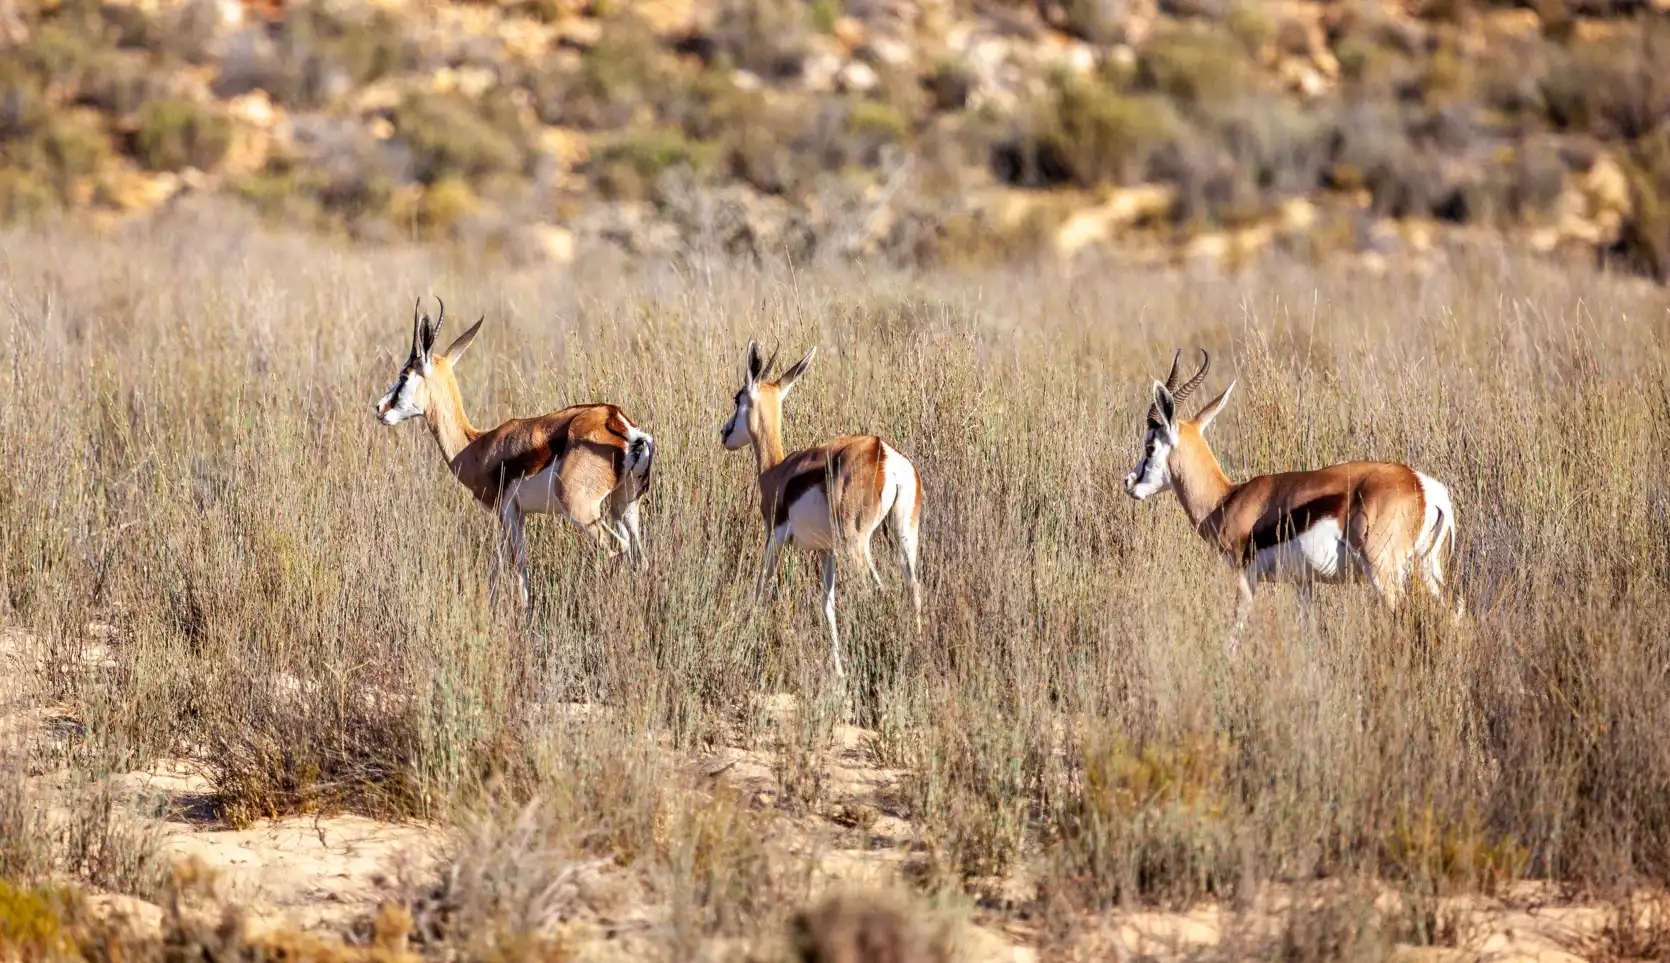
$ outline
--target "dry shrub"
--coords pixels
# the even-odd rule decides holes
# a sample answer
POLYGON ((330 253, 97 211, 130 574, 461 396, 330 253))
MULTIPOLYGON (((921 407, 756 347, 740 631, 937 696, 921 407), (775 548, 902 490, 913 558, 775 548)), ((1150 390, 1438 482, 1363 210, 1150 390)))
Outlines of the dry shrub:
POLYGON ((1086 740, 1081 751, 1079 783, 1065 798, 1060 818, 1060 840, 1052 856, 1059 885, 1070 886, 1051 894, 1079 906, 1102 908, 1132 902, 1166 901, 1185 905, 1197 899, 1228 895, 1240 874, 1231 832, 1233 800, 1229 793, 1233 749, 1221 736, 1189 735, 1172 744, 1150 744, 1137 750, 1122 736, 1099 735, 1086 740))
POLYGON ((839 891, 795 913, 789 924, 789 940, 794 958, 802 963, 945 963, 956 958, 954 945, 942 928, 933 927, 903 897, 883 892, 839 891))
POLYGON ((1670 25, 1661 17, 1649 16, 1626 22, 1600 40, 1577 43, 1551 68, 1541 87, 1549 118, 1557 127, 1590 133, 1600 137, 1631 139, 1643 137, 1658 129, 1670 116, 1670 80, 1659 67, 1670 55, 1670 25))
POLYGON ((279 102, 297 108, 320 108, 333 102, 355 88, 414 67, 419 60, 416 45, 407 38, 405 25, 395 16, 370 6, 324 1, 285 5, 276 31, 260 25, 243 28, 227 39, 213 86, 217 96, 232 97, 260 88, 279 102))

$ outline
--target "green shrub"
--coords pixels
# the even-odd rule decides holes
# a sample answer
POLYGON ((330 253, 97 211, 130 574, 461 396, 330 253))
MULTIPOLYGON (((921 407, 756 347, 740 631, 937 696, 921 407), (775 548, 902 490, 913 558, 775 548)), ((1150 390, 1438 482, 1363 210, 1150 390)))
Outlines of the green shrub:
POLYGON ((82 77, 75 101, 124 118, 136 113, 149 101, 163 94, 164 85, 155 67, 130 54, 112 51, 90 65, 82 77))
POLYGON ((1119 93, 1089 78, 1068 77, 1057 80, 1048 100, 1037 110, 1025 139, 1029 161, 1045 173, 1044 180, 1055 180, 1054 171, 1058 170, 1063 179, 1087 186, 1105 183, 1127 183, 1142 178, 1153 155, 1180 137, 1184 125, 1169 102, 1161 97, 1119 93))
POLYGON ((600 41, 582 55, 580 69, 571 73, 555 66, 531 72, 524 82, 533 97, 535 112, 542 123, 592 130, 614 129, 628 124, 640 110, 647 108, 656 113, 671 101, 677 101, 688 84, 652 32, 636 17, 626 16, 606 20, 600 41))
POLYGON ((258 27, 239 36, 248 42, 236 43, 222 61, 214 84, 217 95, 229 98, 257 88, 266 90, 276 101, 296 107, 320 107, 347 91, 415 66, 417 53, 400 20, 382 11, 354 17, 342 15, 332 6, 321 3, 289 4, 271 45, 256 42, 258 27))
POLYGON ((1652 277, 1661 283, 1670 283, 1670 130, 1665 130, 1635 146, 1625 161, 1625 171, 1629 178, 1632 209, 1622 225, 1621 236, 1609 255, 1629 269, 1652 277))
POLYGON ((1561 55, 1542 83, 1541 89, 1550 122, 1560 128, 1585 132, 1605 138, 1633 139, 1645 136, 1670 120, 1670 74, 1663 65, 1670 62, 1670 24, 1658 16, 1626 24, 1602 40, 1578 44, 1561 55))
POLYGON ((801 74, 813 25, 807 4, 802 0, 723 0, 709 34, 714 54, 769 81, 792 80, 801 74))
POLYGON ((37 174, 14 167, 0 166, 0 222, 10 222, 28 219, 50 210, 56 206, 57 198, 51 186, 37 174))
POLYGON ((428 185, 450 175, 473 181, 490 175, 523 171, 527 152, 520 131, 514 128, 514 119, 489 102, 477 103, 456 95, 415 93, 408 95, 392 115, 396 137, 410 149, 417 178, 428 185), (495 120, 511 129, 495 126, 495 120))
POLYGON ((1154 36, 1139 53, 1139 84, 1185 106, 1208 106, 1234 98, 1252 89, 1256 82, 1255 71, 1244 50, 1230 37, 1220 33, 1191 30, 1175 30, 1154 36))
POLYGON ((1261 3, 1241 1, 1232 7, 1226 20, 1226 27, 1248 53, 1256 55, 1267 46, 1275 43, 1277 39, 1278 25, 1261 3))
POLYGON ((1123 38, 1125 23, 1129 13, 1125 0, 1065 0, 1061 5, 1061 28, 1070 34, 1093 44, 1103 45, 1117 42, 1123 38))
POLYGON ((133 136, 134 155, 143 166, 152 171, 177 171, 190 167, 205 171, 212 170, 226 154, 231 142, 232 127, 229 119, 216 108, 181 98, 168 98, 147 103, 141 110, 138 127, 133 136))
POLYGON ((60 200, 68 200, 77 182, 92 176, 105 164, 112 152, 109 138, 97 118, 84 112, 59 111, 50 114, 44 119, 8 141, 4 152, 15 168, 32 174, 48 185, 60 200))
POLYGON ((678 167, 686 167, 700 171, 711 167, 715 150, 709 145, 689 140, 678 130, 660 127, 629 132, 612 140, 597 151, 592 163, 594 181, 605 196, 617 199, 641 199, 647 196, 655 180, 663 171, 678 167))

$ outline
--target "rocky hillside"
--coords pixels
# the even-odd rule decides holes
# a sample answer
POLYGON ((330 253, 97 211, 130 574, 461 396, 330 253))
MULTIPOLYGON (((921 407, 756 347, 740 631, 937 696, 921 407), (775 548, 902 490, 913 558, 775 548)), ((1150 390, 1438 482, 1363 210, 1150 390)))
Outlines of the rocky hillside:
POLYGON ((516 258, 570 258, 577 245, 600 242, 646 253, 698 244, 765 257, 879 256, 910 263, 1073 255, 1104 247, 1133 257, 1238 259, 1275 244, 1302 256, 1380 258, 1457 238, 1502 234, 1541 250, 1604 255, 1664 279, 1670 272, 1670 26, 1666 0, 1543 0, 1529 5, 1453 0, 793 0, 0 0, 0 217, 17 220, 74 210, 108 222, 147 212, 191 192, 236 196, 276 220, 365 239, 446 238, 516 258))

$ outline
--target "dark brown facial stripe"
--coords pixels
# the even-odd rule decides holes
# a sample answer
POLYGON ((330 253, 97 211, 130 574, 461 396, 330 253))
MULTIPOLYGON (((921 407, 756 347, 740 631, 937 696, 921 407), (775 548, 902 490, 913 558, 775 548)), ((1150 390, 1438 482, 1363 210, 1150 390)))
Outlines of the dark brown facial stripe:
POLYGON ((783 486, 781 499, 775 507, 773 524, 779 526, 787 523, 789 507, 807 492, 824 487, 826 479, 826 470, 820 466, 818 469, 807 471, 791 477, 783 486))
POLYGON ((1330 518, 1339 523, 1344 534, 1344 519, 1349 497, 1343 493, 1322 496, 1293 507, 1289 512, 1268 516, 1260 521, 1250 534, 1245 552, 1245 559, 1250 561, 1260 551, 1301 535, 1317 522, 1330 518))

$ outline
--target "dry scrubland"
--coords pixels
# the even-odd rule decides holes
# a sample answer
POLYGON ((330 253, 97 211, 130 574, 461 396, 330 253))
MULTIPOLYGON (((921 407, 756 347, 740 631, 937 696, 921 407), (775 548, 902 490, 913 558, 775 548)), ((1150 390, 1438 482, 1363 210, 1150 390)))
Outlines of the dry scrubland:
MULTIPOLYGON (((1645 284, 1503 258, 1457 261, 1433 275, 1329 276, 1275 262, 1235 278, 1117 272, 894 276, 850 270, 760 272, 702 259, 522 274, 417 252, 352 253, 189 213, 109 239, 46 231, 2 238, 0 613, 11 636, 34 640, 8 709, 48 699, 73 714, 75 736, 14 756, 0 796, 0 873, 14 918, 37 882, 73 879, 166 902, 180 888, 99 777, 178 757, 206 767, 206 819, 239 827, 284 814, 347 811, 466 827, 445 846, 446 885, 410 889, 426 954, 513 960, 574 949, 575 874, 604 872, 642 909, 616 940, 666 959, 782 951, 791 913, 824 891, 831 852, 895 872, 905 901, 946 940, 972 920, 1053 953, 1094 952, 1107 913, 1212 902, 1234 919, 1211 956, 1362 957, 1465 939, 1447 897, 1516 892, 1515 880, 1551 881, 1556 898, 1610 901, 1670 880, 1670 572, 1665 295, 1645 284), (1454 628, 1427 605, 1388 617, 1362 591, 1324 591, 1308 624, 1283 590, 1262 595, 1237 660, 1222 651, 1234 592, 1172 501, 1130 503, 1118 484, 1134 460, 1147 389, 1176 345, 1215 348, 1214 390, 1236 371, 1242 384, 1214 436, 1232 476, 1366 456, 1407 460, 1450 484, 1461 516, 1458 573, 1474 618, 1454 628), (475 424, 589 400, 616 401, 658 437, 656 477, 644 511, 651 569, 640 577, 601 562, 564 523, 529 525, 536 607, 529 626, 489 593, 494 525, 447 476, 422 427, 383 428, 370 409, 405 357, 413 296, 440 292, 457 324, 489 316, 460 378, 475 424), (895 572, 883 593, 842 582, 850 684, 829 677, 810 565, 789 560, 778 599, 749 621, 747 594, 760 543, 749 457, 718 446, 747 337, 820 356, 788 408, 790 446, 851 430, 883 433, 924 470, 925 636, 910 637, 895 572), (870 804, 846 804, 829 774, 831 753, 851 746, 884 781, 870 804), (84 803, 66 824, 42 817, 48 783, 84 803), (729 782, 725 759, 763 764, 760 792, 729 782)), ((1597 930, 1589 952, 1663 954, 1663 930, 1621 913, 1597 930)), ((170 936, 179 945, 234 937, 204 930, 170 936)), ((17 940, 29 921, 0 919, 0 937, 17 940)))

